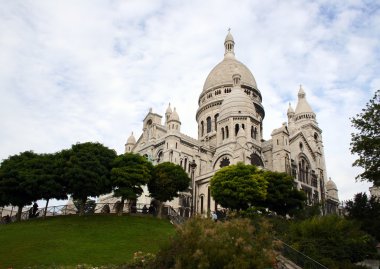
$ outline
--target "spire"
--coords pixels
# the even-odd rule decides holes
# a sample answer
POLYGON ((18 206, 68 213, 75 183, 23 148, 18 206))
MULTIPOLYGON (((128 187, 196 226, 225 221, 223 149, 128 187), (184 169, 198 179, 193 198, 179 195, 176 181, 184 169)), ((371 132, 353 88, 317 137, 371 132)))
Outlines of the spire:
POLYGON ((306 95, 303 89, 301 83, 300 86, 298 94, 298 98, 305 98, 306 95))
POLYGON ((306 113, 310 113, 314 114, 314 118, 315 116, 315 115, 312 109, 306 99, 306 94, 303 89, 301 84, 300 87, 298 94, 298 102, 296 107, 295 114, 306 113))
POLYGON ((232 34, 230 32, 231 29, 229 27, 228 32, 228 33, 225 39, 224 45, 225 47, 225 58, 234 58, 235 54, 234 53, 234 45, 235 43, 232 34))
POLYGON ((290 102, 289 101, 289 106, 287 112, 288 117, 292 115, 294 115, 294 109, 292 107, 290 102))
POLYGON ((168 107, 166 110, 166 114, 171 114, 172 112, 172 110, 170 106, 170 101, 168 107))

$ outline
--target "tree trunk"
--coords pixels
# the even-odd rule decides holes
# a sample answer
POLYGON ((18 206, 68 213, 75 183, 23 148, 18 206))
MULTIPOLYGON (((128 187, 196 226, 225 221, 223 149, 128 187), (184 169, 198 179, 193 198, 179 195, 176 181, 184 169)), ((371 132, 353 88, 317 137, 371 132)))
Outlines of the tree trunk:
POLYGON ((158 212, 157 217, 160 219, 162 219, 162 211, 163 203, 159 201, 158 202, 158 212))
POLYGON ((17 221, 21 221, 21 217, 23 206, 18 206, 18 211, 17 212, 16 219, 17 221))
POLYGON ((83 216, 85 213, 85 206, 87 201, 87 197, 83 198, 82 199, 80 205, 80 207, 79 216, 83 216))
POLYGON ((125 202, 123 197, 122 196, 121 200, 118 210, 118 216, 122 216, 124 207, 124 202, 125 202))
POLYGON ((46 217, 47 209, 49 201, 49 199, 47 199, 46 202, 44 213, 43 217, 45 220, 46 217))

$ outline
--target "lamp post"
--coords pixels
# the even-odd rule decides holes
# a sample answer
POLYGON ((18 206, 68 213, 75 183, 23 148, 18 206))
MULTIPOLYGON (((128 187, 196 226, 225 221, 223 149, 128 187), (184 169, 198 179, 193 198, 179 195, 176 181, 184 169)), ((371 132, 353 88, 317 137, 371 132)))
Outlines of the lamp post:
POLYGON ((195 174, 195 170, 197 165, 195 161, 196 160, 191 160, 193 161, 189 164, 191 169, 191 216, 195 215, 194 214, 195 208, 195 199, 196 195, 195 188, 195 179, 194 181, 195 174))

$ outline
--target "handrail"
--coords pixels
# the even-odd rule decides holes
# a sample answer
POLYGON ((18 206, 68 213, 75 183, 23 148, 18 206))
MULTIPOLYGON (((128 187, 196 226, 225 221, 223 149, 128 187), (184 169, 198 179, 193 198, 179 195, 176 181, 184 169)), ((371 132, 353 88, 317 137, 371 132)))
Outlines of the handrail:
POLYGON ((275 240, 280 242, 283 247, 281 248, 281 252, 283 256, 287 258, 293 262, 297 265, 304 269, 328 269, 327 267, 303 253, 295 249, 281 240, 277 238, 274 238, 275 240))
MULTIPOLYGON (((66 205, 50 206, 46 208, 46 216, 48 217, 52 216, 71 215, 79 214, 79 211, 74 204, 68 204, 66 205)), ((92 207, 87 210, 84 214, 110 214, 118 212, 118 205, 121 204, 117 202, 115 203, 96 203, 92 204, 92 207)), ((123 213, 151 214, 152 215, 156 214, 157 210, 154 208, 149 209, 151 205, 149 204, 138 203, 133 205, 129 205, 126 202, 123 208, 123 213)), ((170 216, 183 219, 190 217, 190 208, 182 207, 177 208, 177 210, 170 206, 166 205, 167 211, 166 215, 170 216)), ((29 211, 34 207, 26 207, 24 211, 21 214, 21 220, 27 220, 35 218, 40 218, 45 216, 45 208, 38 208, 34 215, 29 211)), ((4 216, 0 218, 0 224, 4 224, 17 221, 16 213, 11 216, 4 216)))

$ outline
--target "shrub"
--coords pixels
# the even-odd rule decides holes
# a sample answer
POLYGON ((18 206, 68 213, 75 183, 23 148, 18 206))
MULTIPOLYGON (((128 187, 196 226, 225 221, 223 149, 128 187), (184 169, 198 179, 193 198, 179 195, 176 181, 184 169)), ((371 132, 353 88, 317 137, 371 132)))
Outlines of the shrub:
POLYGON ((372 255, 375 251, 373 238, 361 230, 358 224, 335 215, 321 217, 316 217, 297 223, 293 223, 290 227, 287 241, 290 242, 293 247, 321 263, 330 268, 355 268, 348 265, 362 260, 372 255))
POLYGON ((269 232, 270 228, 268 224, 264 221, 259 225, 252 225, 249 219, 234 219, 230 221, 216 223, 209 219, 204 219, 197 218, 187 221, 183 226, 178 229, 176 234, 168 245, 162 248, 150 268, 179 268, 183 269, 204 268, 215 268, 219 269, 224 268, 237 268, 241 269, 248 268, 264 268, 273 266, 275 263, 275 257, 272 248, 272 239, 269 232))

